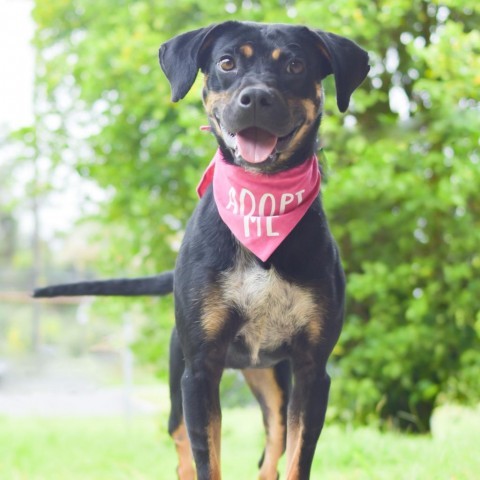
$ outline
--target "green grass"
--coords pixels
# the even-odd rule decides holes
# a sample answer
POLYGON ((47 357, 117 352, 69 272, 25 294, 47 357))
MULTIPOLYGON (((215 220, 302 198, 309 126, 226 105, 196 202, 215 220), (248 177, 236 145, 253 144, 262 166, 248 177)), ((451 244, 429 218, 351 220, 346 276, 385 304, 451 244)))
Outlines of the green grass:
MULTIPOLYGON (((132 420, 129 427, 122 418, 0 418, 0 480, 175 480, 175 452, 165 429, 166 418, 163 414, 158 421, 145 417, 132 420)), ((326 427, 317 448, 312 479, 343 480, 437 480, 475 480, 480 478, 480 410, 459 409, 451 407, 442 409, 436 416, 432 436, 407 436, 391 432, 381 433, 373 428, 350 429, 334 425, 326 427)), ((224 412, 222 453, 225 480, 247 480, 256 478, 256 464, 262 449, 262 432, 259 411, 252 409, 229 409, 224 412)))

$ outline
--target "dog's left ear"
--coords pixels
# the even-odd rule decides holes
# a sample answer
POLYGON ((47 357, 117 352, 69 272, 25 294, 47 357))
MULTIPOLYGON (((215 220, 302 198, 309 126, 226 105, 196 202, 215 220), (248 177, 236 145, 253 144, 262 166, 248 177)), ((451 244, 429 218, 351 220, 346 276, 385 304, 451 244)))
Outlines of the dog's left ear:
POLYGON ((368 62, 368 53, 352 41, 343 37, 330 33, 319 30, 309 30, 310 34, 314 36, 314 40, 323 57, 326 59, 327 66, 327 70, 324 76, 333 73, 335 80, 338 107, 341 112, 345 112, 348 107, 351 95, 356 88, 364 81, 370 69, 368 62))
POLYGON ((159 50, 159 58, 160 64, 171 85, 172 95, 172 101, 176 102, 182 99, 188 93, 194 82, 199 69, 202 65, 201 58, 203 53, 210 47, 217 35, 227 27, 231 26, 237 22, 230 21, 219 24, 216 24, 203 28, 181 34, 162 44, 159 50))

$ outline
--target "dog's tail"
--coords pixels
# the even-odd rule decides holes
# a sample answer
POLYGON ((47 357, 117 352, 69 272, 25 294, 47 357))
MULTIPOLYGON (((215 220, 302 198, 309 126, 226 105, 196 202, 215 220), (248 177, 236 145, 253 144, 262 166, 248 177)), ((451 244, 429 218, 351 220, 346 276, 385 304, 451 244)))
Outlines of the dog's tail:
POLYGON ((86 281, 82 282, 49 286, 42 288, 34 289, 33 298, 48 298, 62 296, 160 296, 172 293, 173 287, 174 271, 167 271, 155 276, 135 278, 125 278, 96 281, 86 281))

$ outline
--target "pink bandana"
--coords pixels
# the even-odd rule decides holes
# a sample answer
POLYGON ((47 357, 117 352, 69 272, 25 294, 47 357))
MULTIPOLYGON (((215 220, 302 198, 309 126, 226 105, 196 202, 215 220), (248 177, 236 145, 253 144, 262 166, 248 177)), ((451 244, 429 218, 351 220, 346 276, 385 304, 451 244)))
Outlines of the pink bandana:
POLYGON ((219 149, 205 172, 197 188, 198 195, 202 197, 211 183, 213 183, 213 194, 221 218, 239 241, 262 261, 266 261, 302 218, 319 193, 321 177, 316 156, 314 155, 300 165, 289 170, 270 175, 250 172, 226 162, 219 149))

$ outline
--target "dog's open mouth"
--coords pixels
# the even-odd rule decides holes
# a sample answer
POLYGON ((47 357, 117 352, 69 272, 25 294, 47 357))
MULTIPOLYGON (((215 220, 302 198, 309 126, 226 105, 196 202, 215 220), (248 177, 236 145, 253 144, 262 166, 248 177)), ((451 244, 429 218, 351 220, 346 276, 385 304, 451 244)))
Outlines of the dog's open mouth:
POLYGON ((274 135, 266 131, 256 127, 251 127, 237 133, 236 137, 238 153, 247 162, 256 164, 261 163, 267 159, 274 151, 277 144, 278 138, 274 135))
POLYGON ((236 156, 240 157, 245 161, 252 164, 259 164, 269 160, 274 160, 278 154, 286 148, 296 132, 297 128, 293 129, 287 136, 279 137, 265 130, 258 127, 249 127, 235 134, 227 131, 222 127, 223 137, 228 147, 234 151, 236 156))

